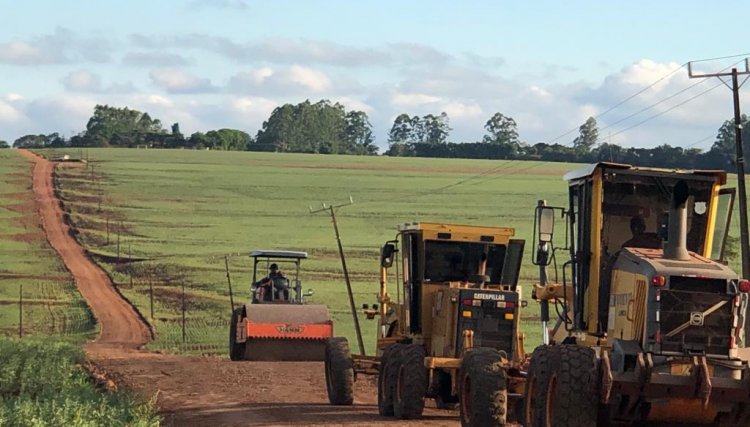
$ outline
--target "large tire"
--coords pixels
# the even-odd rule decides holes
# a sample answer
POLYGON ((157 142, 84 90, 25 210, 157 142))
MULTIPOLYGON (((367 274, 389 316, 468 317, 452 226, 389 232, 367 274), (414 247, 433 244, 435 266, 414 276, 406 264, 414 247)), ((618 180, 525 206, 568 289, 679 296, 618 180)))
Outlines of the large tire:
POLYGON ((399 362, 397 368, 397 374, 394 398, 394 414, 397 419, 412 419, 421 417, 424 409, 425 397, 427 391, 428 373, 424 365, 424 359, 426 355, 425 349, 421 345, 415 344, 409 344, 404 346, 400 353, 399 362))
POLYGON ((593 349, 573 344, 559 346, 559 361, 552 371, 547 390, 547 418, 554 421, 554 427, 596 427, 599 409, 599 389, 598 360, 593 349))
POLYGON ((237 331, 237 327, 242 317, 242 309, 240 308, 233 311, 230 322, 229 335, 229 352, 230 360, 235 361, 239 361, 244 359, 245 349, 245 343, 239 343, 236 341, 237 331))
POLYGON ((397 380, 398 370, 401 354, 404 344, 396 343, 387 347, 383 353, 378 376, 378 411, 381 416, 394 416, 394 401, 395 387, 397 380))
POLYGON ((547 393, 550 376, 553 367, 557 365, 559 347, 546 345, 543 345, 536 348, 532 354, 531 361, 526 382, 523 403, 524 407, 523 418, 524 425, 531 427, 545 427, 549 425, 547 418, 547 393))
POLYGON ((334 405, 351 405, 353 402, 353 391, 354 375, 353 362, 347 339, 342 337, 335 337, 327 340, 325 351, 325 371, 327 391, 329 402, 334 405))
POLYGON ((507 383, 506 372, 500 365, 501 355, 496 349, 486 348, 476 348, 467 352, 462 359, 459 374, 459 387, 460 415, 462 427, 502 426, 506 425, 507 409, 507 383))

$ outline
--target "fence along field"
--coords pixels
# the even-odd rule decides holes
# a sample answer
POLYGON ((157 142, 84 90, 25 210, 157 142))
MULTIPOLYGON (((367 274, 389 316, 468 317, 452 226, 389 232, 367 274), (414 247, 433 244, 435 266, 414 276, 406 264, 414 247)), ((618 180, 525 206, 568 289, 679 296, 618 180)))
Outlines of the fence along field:
POLYGON ((83 301, 67 271, 47 242, 37 215, 31 185, 31 164, 19 155, 9 150, 0 150, 0 223, 0 256, 4 262, 0 266, 0 335, 11 335, 54 334, 80 339, 92 337, 95 330, 95 324, 90 312, 83 301), (21 292, 23 304, 19 307, 21 292))
MULTIPOLYGON (((500 161, 400 158, 171 150, 88 149, 89 163, 66 164, 57 171, 58 189, 81 242, 114 279, 121 291, 155 327, 156 340, 149 345, 151 349, 187 353, 226 353, 227 322, 230 307, 223 258, 228 253, 236 302, 247 302, 252 274, 247 252, 252 249, 289 249, 309 251, 310 259, 303 262, 302 285, 315 291, 309 302, 327 304, 331 310, 337 333, 355 339, 330 217, 308 214, 308 206, 354 199, 354 204, 341 209, 337 215, 357 303, 376 303, 379 246, 394 236, 397 224, 415 221, 435 221, 516 227, 518 237, 531 241, 532 213, 537 200, 543 198, 554 204, 564 204, 566 187, 560 176, 577 165, 526 161, 500 161), (183 284, 185 289, 185 338, 182 332, 183 284)), ((374 350, 375 323, 361 318, 368 350, 374 350)), ((535 281, 536 273, 526 261, 521 275, 525 286, 535 281)), ((539 341, 537 323, 525 324, 530 346, 539 341)), ((531 305, 526 318, 536 318, 536 307, 531 305)), ((64 152, 73 156, 81 155, 78 149, 64 152)), ((64 151, 45 151, 52 158, 64 151)), ((531 248, 529 243, 525 260, 530 260, 531 248)))

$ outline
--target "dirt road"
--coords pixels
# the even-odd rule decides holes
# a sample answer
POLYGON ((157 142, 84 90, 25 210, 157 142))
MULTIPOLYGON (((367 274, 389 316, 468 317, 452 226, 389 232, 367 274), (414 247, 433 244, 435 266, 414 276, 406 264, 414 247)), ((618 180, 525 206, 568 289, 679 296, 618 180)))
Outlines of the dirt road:
POLYGON ((388 425, 456 426, 458 422, 456 412, 427 408, 424 419, 407 422, 377 416, 376 387, 370 378, 361 377, 356 384, 354 406, 334 407, 327 403, 322 363, 304 362, 230 362, 227 358, 211 357, 185 357, 152 353, 140 349, 151 337, 151 330, 134 308, 119 294, 107 275, 92 262, 70 234, 58 201, 55 197, 52 179, 53 163, 24 150, 18 151, 35 163, 33 171, 33 189, 47 239, 60 256, 74 278, 77 286, 99 323, 100 335, 85 347, 88 356, 98 366, 146 397, 155 396, 168 425, 186 426, 335 425, 377 426, 388 425))

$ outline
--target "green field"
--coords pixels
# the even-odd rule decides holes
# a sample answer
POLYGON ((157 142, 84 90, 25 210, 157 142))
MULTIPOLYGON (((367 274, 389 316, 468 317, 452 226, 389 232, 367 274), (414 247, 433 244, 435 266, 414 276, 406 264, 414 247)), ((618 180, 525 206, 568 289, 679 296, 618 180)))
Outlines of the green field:
MULTIPOLYGON (((247 301, 251 276, 247 254, 252 248, 307 250, 312 257, 304 263, 303 284, 316 292, 309 302, 327 304, 333 313, 337 333, 355 339, 330 216, 309 213, 309 206, 346 202, 351 195, 355 204, 339 209, 337 215, 358 305, 376 302, 379 247, 395 235, 397 224, 415 221, 434 221, 516 227, 518 237, 531 240, 533 208, 539 198, 558 205, 564 203, 566 187, 560 176, 577 165, 539 162, 370 157, 174 150, 88 149, 89 163, 68 164, 58 170, 61 193, 79 233, 79 240, 101 261, 123 292, 155 326, 157 337, 150 348, 174 352, 225 353, 229 301, 223 255, 232 254, 229 259, 236 300, 247 301), (186 341, 182 341, 180 308, 183 284, 186 292, 186 341), (154 319, 150 317, 149 284, 154 288, 154 319)), ((522 273, 522 284, 529 285, 537 276, 529 261, 529 243, 522 273)), ((375 322, 362 320, 368 351, 374 348, 375 322)), ((525 327, 531 345, 539 341, 538 323, 525 327)), ((525 317, 533 320, 538 312, 532 303, 525 317)))
POLYGON ((0 425, 7 426, 149 426, 158 426, 161 420, 155 413, 153 403, 142 402, 123 392, 101 393, 89 380, 89 375, 82 367, 85 363, 83 351, 71 343, 52 338, 11 339, 0 337, 0 358, 3 362, 0 368, 0 425))
POLYGON ((0 150, 0 256, 3 260, 0 266, 0 335, 19 335, 19 322, 23 322, 22 334, 55 334, 78 338, 92 337, 95 330, 95 325, 88 309, 75 287, 69 274, 45 239, 36 211, 31 185, 31 163, 12 150, 0 150), (23 317, 19 312, 19 298, 23 290, 23 317))

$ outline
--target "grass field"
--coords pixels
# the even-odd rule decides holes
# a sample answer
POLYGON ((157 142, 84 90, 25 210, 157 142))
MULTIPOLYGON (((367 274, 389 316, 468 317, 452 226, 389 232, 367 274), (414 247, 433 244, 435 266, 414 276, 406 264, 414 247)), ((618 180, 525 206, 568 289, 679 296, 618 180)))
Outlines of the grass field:
POLYGON ((152 404, 141 402, 122 392, 100 393, 89 380, 89 374, 83 370, 84 356, 80 348, 70 343, 51 338, 11 339, 0 337, 0 358, 3 362, 0 368, 0 426, 45 426, 49 425, 64 426, 158 426, 160 422, 152 404))
POLYGON ((78 338, 89 338, 95 330, 95 325, 89 311, 75 287, 70 276, 46 240, 37 216, 31 186, 31 164, 12 150, 0 150, 0 231, 0 256, 3 260, 0 266, 0 335, 19 335, 19 321, 23 320, 23 334, 55 334, 78 338), (23 288, 23 318, 19 317, 19 293, 23 288))
MULTIPOLYGON (((182 352, 225 352, 229 303, 223 256, 228 253, 236 300, 247 301, 251 275, 247 251, 260 248, 305 250, 312 256, 303 266, 303 284, 316 292, 309 302, 327 304, 332 311, 337 333, 355 339, 330 217, 324 213, 311 215, 308 206, 346 202, 351 194, 355 204, 339 209, 337 215, 358 305, 376 302, 379 247, 394 236, 398 224, 415 221, 432 221, 516 227, 516 236, 531 241, 532 213, 538 198, 560 205, 565 201, 565 185, 560 176, 577 165, 538 162, 400 158, 160 150, 89 149, 90 164, 69 164, 57 170, 61 192, 84 245, 101 260, 121 289, 153 323, 158 334, 152 349, 182 352), (186 341, 182 341, 180 308, 183 283, 186 289, 187 313, 186 341), (154 287, 154 318, 150 317, 149 282, 154 287), (119 257, 138 261, 116 263, 119 233, 119 257)), ((529 261, 530 242, 522 272, 522 284, 530 284, 537 276, 529 261)), ((363 321, 367 348, 372 352, 375 335, 375 322, 363 321)), ((530 346, 539 341, 537 323, 526 326, 530 346)), ((536 318, 537 310, 532 303, 525 317, 536 318)))

